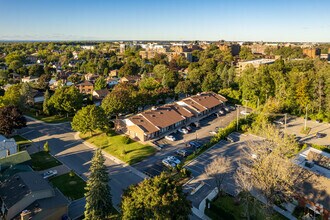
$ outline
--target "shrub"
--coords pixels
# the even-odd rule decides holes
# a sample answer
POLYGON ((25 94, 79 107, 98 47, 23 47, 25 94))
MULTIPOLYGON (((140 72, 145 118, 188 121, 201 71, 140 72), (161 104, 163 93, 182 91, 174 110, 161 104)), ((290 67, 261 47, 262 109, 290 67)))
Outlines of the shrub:
POLYGON ((127 136, 123 136, 122 139, 122 143, 125 144, 130 144, 131 143, 131 139, 127 136))
POLYGON ((72 179, 75 175, 75 172, 72 170, 70 170, 69 175, 72 179))
POLYGON ((50 151, 50 150, 48 142, 46 142, 43 147, 45 152, 49 153, 50 151))

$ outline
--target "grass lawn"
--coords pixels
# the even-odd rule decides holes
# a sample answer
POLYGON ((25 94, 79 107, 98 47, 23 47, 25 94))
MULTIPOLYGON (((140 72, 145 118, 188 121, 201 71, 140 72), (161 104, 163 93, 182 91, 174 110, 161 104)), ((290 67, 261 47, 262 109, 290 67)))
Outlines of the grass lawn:
MULTIPOLYGON (((223 195, 211 202, 211 208, 205 210, 206 215, 210 217, 212 219, 233 219, 235 220, 244 219, 244 207, 243 205, 239 203, 235 203, 235 201, 234 197, 227 195, 223 195)), ((280 220, 284 220, 287 219, 283 216, 279 214, 274 212, 271 216, 264 211, 265 209, 264 205, 260 203, 260 202, 256 200, 254 207, 255 213, 256 214, 254 218, 255 219, 263 219, 280 220)), ((250 213, 253 213, 253 210, 250 210, 250 213)))
POLYGON ((48 123, 59 123, 72 121, 72 117, 61 116, 57 115, 52 116, 48 116, 38 115, 37 117, 35 113, 30 111, 31 112, 25 112, 24 114, 28 115, 29 116, 45 122, 48 123))
POLYGON ((56 187, 67 197, 72 200, 80 199, 80 198, 84 197, 86 182, 83 180, 75 174, 71 177, 68 173, 50 179, 50 182, 56 187))
POLYGON ((15 139, 15 140, 19 148, 19 151, 23 150, 24 146, 25 148, 26 146, 31 144, 31 141, 26 139, 23 137, 19 135, 16 135, 12 137, 15 139))
POLYGON ((101 148, 108 153, 112 155, 129 164, 133 164, 138 162, 149 156, 154 154, 157 151, 154 147, 142 144, 138 142, 131 140, 129 144, 124 143, 123 138, 124 136, 113 133, 110 134, 100 133, 90 137, 87 135, 81 135, 81 139, 82 138, 93 144, 98 147, 101 148))
POLYGON ((53 157, 48 153, 44 151, 40 151, 40 152, 30 155, 32 160, 32 168, 37 171, 38 171, 47 169, 63 164, 53 157))

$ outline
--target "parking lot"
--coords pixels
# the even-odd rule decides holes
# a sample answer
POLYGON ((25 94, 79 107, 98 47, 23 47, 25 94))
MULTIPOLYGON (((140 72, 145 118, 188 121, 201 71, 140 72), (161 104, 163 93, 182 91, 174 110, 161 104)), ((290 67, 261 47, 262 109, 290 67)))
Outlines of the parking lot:
POLYGON ((170 141, 163 138, 157 141, 156 144, 162 148, 154 155, 138 163, 133 165, 137 169, 143 172, 149 176, 159 175, 164 169, 168 169, 162 164, 162 160, 169 156, 175 156, 182 161, 183 158, 175 154, 175 152, 180 149, 185 149, 189 151, 193 151, 188 145, 189 141, 196 140, 202 144, 209 142, 213 135, 216 129, 225 127, 232 121, 236 119, 236 111, 232 111, 224 115, 219 117, 212 115, 199 121, 201 127, 197 128, 191 126, 192 130, 188 134, 184 134, 177 132, 172 134, 176 137, 176 141, 170 141))
POLYGON ((227 157, 231 162, 231 167, 230 171, 227 175, 226 180, 224 184, 226 191, 232 194, 236 194, 236 190, 235 181, 233 175, 237 168, 239 163, 245 156, 243 149, 247 142, 254 141, 261 141, 262 139, 258 137, 251 135, 247 135, 234 132, 231 134, 238 142, 230 142, 222 140, 217 144, 207 151, 202 154, 194 160, 187 165, 185 167, 191 171, 193 179, 187 183, 184 187, 184 191, 189 194, 188 198, 192 201, 194 206, 198 208, 200 203, 216 186, 215 181, 209 177, 205 174, 205 169, 215 158, 220 156, 227 157), (198 191, 193 194, 191 193, 199 187, 202 183, 202 187, 198 191))
POLYGON ((302 134, 301 131, 304 127, 306 121, 302 118, 290 116, 288 118, 286 131, 284 131, 284 127, 285 127, 283 123, 278 124, 280 127, 285 133, 295 135, 301 139, 298 140, 304 143, 310 143, 320 145, 330 145, 330 123, 322 123, 310 120, 307 120, 307 127, 311 128, 310 132, 307 134, 302 134), (321 137, 317 137, 316 134, 318 133, 322 133, 321 137))

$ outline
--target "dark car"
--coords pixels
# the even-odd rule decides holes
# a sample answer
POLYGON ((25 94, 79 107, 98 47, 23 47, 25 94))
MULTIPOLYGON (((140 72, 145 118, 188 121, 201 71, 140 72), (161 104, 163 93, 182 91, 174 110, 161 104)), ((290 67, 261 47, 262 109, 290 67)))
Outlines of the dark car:
POLYGON ((326 136, 326 134, 318 132, 316 134, 317 139, 318 138, 322 138, 326 136))
POLYGON ((187 151, 183 149, 180 149, 176 151, 176 154, 180 156, 184 157, 188 156, 188 152, 187 151))
POLYGON ((191 141, 190 140, 189 145, 195 149, 198 149, 202 147, 202 144, 196 141, 191 141))

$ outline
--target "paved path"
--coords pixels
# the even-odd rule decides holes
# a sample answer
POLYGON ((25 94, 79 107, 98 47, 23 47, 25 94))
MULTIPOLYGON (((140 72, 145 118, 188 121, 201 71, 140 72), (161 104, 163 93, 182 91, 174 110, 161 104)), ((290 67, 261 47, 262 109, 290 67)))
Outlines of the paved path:
MULTIPOLYGON (((28 119, 27 127, 23 128, 18 131, 18 134, 34 142, 33 144, 35 149, 42 148, 45 142, 48 141, 51 154, 68 167, 73 170, 85 180, 88 180, 90 161, 93 155, 93 149, 85 145, 82 140, 75 139, 76 132, 72 131, 70 123, 49 124, 29 118, 28 119)), ((129 167, 122 164, 119 164, 111 159, 110 157, 106 157, 105 165, 108 167, 110 178, 109 185, 110 183, 113 199, 113 203, 118 209, 123 190, 132 184, 135 184, 143 180, 141 176, 132 171, 129 167)))

